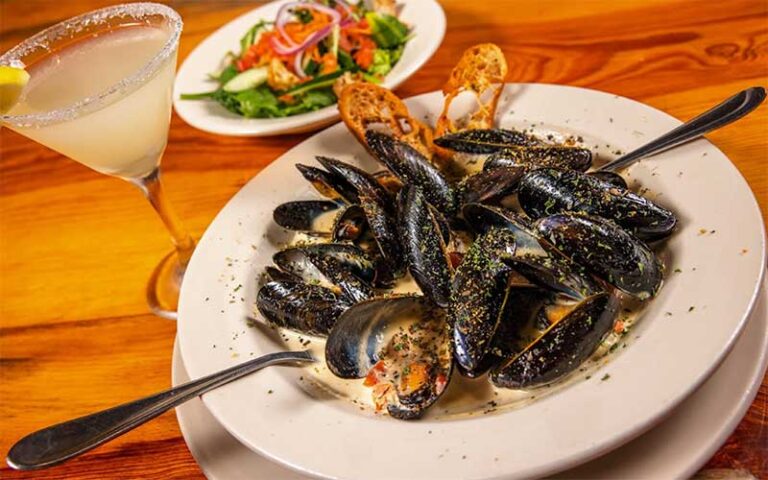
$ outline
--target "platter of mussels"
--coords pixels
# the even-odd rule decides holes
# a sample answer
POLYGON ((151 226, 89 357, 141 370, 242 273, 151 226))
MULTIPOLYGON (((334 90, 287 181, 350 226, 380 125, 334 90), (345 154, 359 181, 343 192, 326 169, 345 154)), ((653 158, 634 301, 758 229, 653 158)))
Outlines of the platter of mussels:
POLYGON ((179 343, 184 361, 193 378, 276 349, 307 349, 319 360, 306 368, 272 368, 203 397, 206 406, 239 441, 271 458, 313 475, 353 478, 362 458, 376 477, 409 476, 413 478, 521 476, 544 475, 578 464, 621 444, 648 429, 703 382, 729 350, 747 318, 761 280, 764 251, 763 223, 750 190, 725 156, 705 139, 649 159, 616 174, 597 170, 599 166, 680 124, 664 113, 628 99, 590 90, 539 84, 504 84, 507 66, 498 47, 484 43, 466 51, 441 91, 403 100, 380 86, 362 83, 345 86, 338 102, 343 123, 318 133, 271 164, 230 201, 204 235, 186 274, 180 307, 179 343), (380 439, 389 455, 370 455, 370 438, 380 439), (312 450, 295 444, 296 437, 312 442, 312 450))

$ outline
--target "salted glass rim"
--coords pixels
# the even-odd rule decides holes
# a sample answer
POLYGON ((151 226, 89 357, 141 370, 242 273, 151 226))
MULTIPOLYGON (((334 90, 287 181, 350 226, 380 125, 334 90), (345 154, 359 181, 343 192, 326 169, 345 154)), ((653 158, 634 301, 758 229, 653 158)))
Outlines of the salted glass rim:
POLYGON ((48 48, 50 43, 65 37, 78 34, 78 30, 105 22, 109 19, 122 16, 139 19, 152 15, 161 15, 168 21, 171 33, 164 45, 142 68, 109 87, 97 95, 82 99, 68 106, 44 112, 19 115, 0 115, 0 122, 20 127, 38 126, 70 120, 78 116, 86 110, 93 111, 107 102, 116 94, 126 95, 139 87, 151 78, 177 49, 183 26, 183 22, 178 12, 165 5, 148 2, 115 5, 95 10, 71 18, 56 24, 28 38, 0 56, 0 65, 23 66, 20 59, 36 50, 48 48))

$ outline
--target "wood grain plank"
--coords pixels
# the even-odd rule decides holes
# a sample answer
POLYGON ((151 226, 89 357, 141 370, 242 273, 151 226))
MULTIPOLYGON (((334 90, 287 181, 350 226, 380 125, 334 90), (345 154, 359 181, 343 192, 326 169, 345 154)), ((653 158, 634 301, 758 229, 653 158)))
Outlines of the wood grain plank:
MULTIPOLYGON (((175 324, 148 315, 142 290, 152 268, 170 247, 163 228, 139 193, 127 183, 104 177, 6 129, 0 129, 0 423, 0 452, 5 452, 16 439, 39 427, 168 387, 175 324)), ((441 89, 447 73, 465 48, 480 41, 495 41, 506 51, 511 81, 557 83, 594 88, 642 101, 684 121, 737 91, 752 85, 768 86, 768 3, 763 0, 702 1, 698 0, 589 0, 571 3, 558 0, 499 0, 492 2, 444 1, 449 27, 442 47, 425 66, 397 90, 401 97, 441 89)), ((174 115, 163 165, 169 196, 191 231, 200 235, 227 200, 250 178, 308 134, 260 139, 222 137, 196 131, 174 115)), ((117 478, 203 478, 180 435, 174 415, 167 415, 81 458, 47 471, 22 473, 0 468, 1 478, 117 478)), ((763 106, 744 120, 708 136, 732 161, 749 182, 768 221, 768 106, 763 106)), ((705 468, 744 469, 758 478, 768 478, 768 380, 764 384, 744 420, 705 468)), ((55 2, 48 0, 0 0, 0 52, 48 26, 80 13, 115 3, 111 0, 55 2)), ((180 12, 186 23, 180 46, 180 60, 217 27, 264 2, 177 0, 166 2, 180 12)))

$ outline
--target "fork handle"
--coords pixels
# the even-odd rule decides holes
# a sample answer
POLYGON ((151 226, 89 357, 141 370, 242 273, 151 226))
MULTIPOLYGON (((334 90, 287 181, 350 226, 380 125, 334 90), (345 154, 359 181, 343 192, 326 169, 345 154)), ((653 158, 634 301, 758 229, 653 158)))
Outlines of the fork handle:
POLYGON ((738 93, 716 106, 669 132, 607 164, 596 170, 616 172, 645 157, 664 151, 697 138, 711 131, 729 124, 741 118, 749 113, 762 103, 766 96, 766 90, 762 87, 752 87, 738 93))
POLYGON ((141 399, 45 428, 26 436, 13 445, 7 456, 7 464, 17 470, 30 470, 53 466, 84 453, 135 428, 190 399, 237 379, 268 366, 279 364, 314 361, 308 351, 271 353, 230 368, 141 399))

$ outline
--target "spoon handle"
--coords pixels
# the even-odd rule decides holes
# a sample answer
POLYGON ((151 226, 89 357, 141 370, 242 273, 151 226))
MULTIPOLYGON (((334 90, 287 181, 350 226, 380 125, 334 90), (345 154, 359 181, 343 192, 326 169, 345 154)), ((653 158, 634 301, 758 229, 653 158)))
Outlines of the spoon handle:
POLYGON ((736 121, 749 113, 762 103, 766 96, 766 90, 761 87, 752 87, 738 93, 716 106, 669 132, 597 169, 599 171, 607 171, 616 172, 643 158, 674 147, 700 137, 706 133, 736 121))
POLYGON ((30 434, 18 441, 10 450, 7 457, 7 464, 15 469, 30 470, 53 466, 84 453, 141 425, 172 408, 213 389, 268 366, 279 364, 315 361, 308 351, 299 352, 278 352, 265 355, 210 375, 144 398, 49 427, 30 434))

